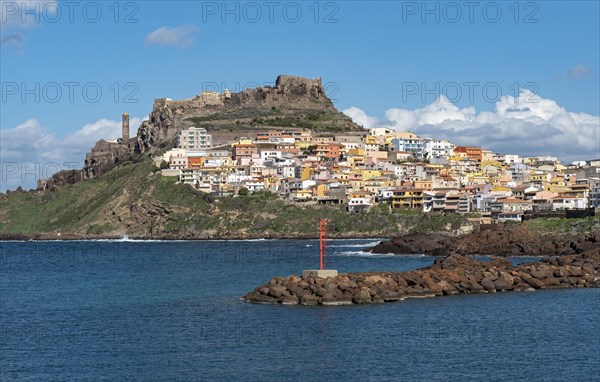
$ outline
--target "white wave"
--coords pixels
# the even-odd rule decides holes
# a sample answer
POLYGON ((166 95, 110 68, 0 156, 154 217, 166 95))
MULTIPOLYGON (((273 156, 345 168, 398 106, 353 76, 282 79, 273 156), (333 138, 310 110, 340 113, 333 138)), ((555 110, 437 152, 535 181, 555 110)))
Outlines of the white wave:
POLYGON ((377 245, 382 241, 380 240, 381 241, 376 241, 360 243, 347 244, 329 245, 328 246, 328 247, 339 248, 354 248, 371 247, 377 245))
POLYGON ((389 257, 396 256, 396 255, 392 253, 380 254, 368 252, 360 251, 345 251, 341 252, 337 252, 333 253, 334 256, 349 257, 389 257))

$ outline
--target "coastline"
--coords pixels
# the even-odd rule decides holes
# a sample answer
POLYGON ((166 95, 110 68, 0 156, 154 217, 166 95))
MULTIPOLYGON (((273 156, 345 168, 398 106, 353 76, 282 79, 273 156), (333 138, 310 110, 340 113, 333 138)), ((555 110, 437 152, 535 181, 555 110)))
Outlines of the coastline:
MULTIPOLYGON (((126 240, 137 241, 220 241, 273 240, 319 240, 319 233, 311 234, 285 235, 267 235, 263 236, 255 235, 250 235, 238 236, 234 235, 228 236, 192 237, 172 235, 155 235, 151 236, 121 235, 84 235, 62 234, 58 236, 54 234, 38 233, 40 234, 0 234, 0 242, 17 241, 23 242, 24 241, 42 242, 55 241, 97 241, 101 240, 112 241, 126 240)), ((363 234, 352 232, 353 233, 330 235, 329 240, 350 240, 355 239, 359 240, 366 239, 386 241, 390 238, 386 236, 380 236, 369 234, 363 234)))

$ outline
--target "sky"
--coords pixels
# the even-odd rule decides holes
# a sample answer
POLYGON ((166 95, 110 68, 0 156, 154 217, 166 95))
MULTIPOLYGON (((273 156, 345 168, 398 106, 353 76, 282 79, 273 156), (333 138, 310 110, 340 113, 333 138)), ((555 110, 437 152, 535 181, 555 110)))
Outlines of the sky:
POLYGON ((58 169, 81 168, 86 153, 97 140, 120 137, 120 117, 123 112, 131 114, 132 135, 151 110, 154 98, 187 99, 205 90, 222 91, 227 88, 234 92, 261 85, 272 85, 279 73, 320 78, 336 107, 365 127, 388 126, 400 131, 408 130, 423 136, 450 140, 457 145, 477 145, 497 152, 524 155, 553 155, 566 162, 600 158, 600 6, 598 1, 470 1, 322 1, 108 1, 0 0, 0 79, 1 84, 0 137, 0 190, 35 187, 35 179, 48 177, 58 169))

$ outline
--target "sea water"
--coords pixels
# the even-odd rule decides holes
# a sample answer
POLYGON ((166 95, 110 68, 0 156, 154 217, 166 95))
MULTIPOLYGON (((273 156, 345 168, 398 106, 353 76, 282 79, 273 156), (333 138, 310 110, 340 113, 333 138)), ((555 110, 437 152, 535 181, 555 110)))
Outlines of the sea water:
MULTIPOLYGON (((271 381, 292 380, 315 381, 502 381, 600 381, 600 289, 554 290, 443 297, 364 306, 318 307, 257 305, 242 302, 239 297, 275 276, 285 276, 318 267, 318 243, 313 240, 203 241, 117 241, 33 242, 0 242, 0 380, 46 381, 271 381)), ((400 271, 429 266, 436 258, 425 256, 372 255, 361 251, 379 240, 331 240, 328 247, 327 267, 343 272, 378 270, 400 271)), ((515 263, 537 260, 529 258, 512 258, 515 263)))

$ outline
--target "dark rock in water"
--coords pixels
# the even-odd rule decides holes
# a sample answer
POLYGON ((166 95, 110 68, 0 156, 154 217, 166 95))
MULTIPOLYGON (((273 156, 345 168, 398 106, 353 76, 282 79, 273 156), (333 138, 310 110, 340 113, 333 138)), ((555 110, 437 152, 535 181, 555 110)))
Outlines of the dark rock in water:
POLYGON ((541 280, 534 278, 530 278, 525 280, 529 285, 535 289, 541 289, 544 285, 544 284, 541 280))
POLYGON ((596 230, 586 234, 576 235, 545 236, 531 231, 524 225, 505 226, 501 225, 495 225, 463 236, 457 237, 440 234, 423 234, 419 233, 405 235, 382 242, 366 251, 376 253, 415 254, 423 254, 435 256, 446 256, 454 254, 467 255, 532 256, 558 256, 579 254, 600 248, 600 230, 596 230))
POLYGON ((279 286, 275 285, 270 288, 268 294, 273 297, 278 298, 287 293, 288 296, 289 294, 285 286, 279 286))
POLYGON ((299 300, 298 297, 294 296, 285 296, 281 299, 281 303, 284 305, 295 305, 299 304, 299 300))
POLYGON ((480 284, 476 282, 472 282, 469 286, 469 291, 470 289, 471 293, 484 293, 485 291, 485 289, 480 284))
POLYGON ((352 301, 357 304, 360 304, 371 303, 372 301, 371 295, 368 289, 362 289, 359 291, 353 296, 352 301))
POLYGON ((301 305, 315 305, 319 304, 319 298, 316 296, 308 294, 301 297, 300 302, 301 305))
POLYGON ((529 285, 530 284, 524 283, 519 283, 514 286, 512 290, 515 291, 531 291, 536 290, 529 285))
POLYGON ((496 287, 494 281, 488 278, 484 278, 480 283, 483 288, 489 293, 495 293, 496 291, 496 287))
POLYGON ((502 277, 493 282, 494 284, 494 288, 498 291, 510 290, 512 287, 512 282, 502 277))
POLYGON ((530 291, 549 288, 600 287, 600 252, 594 249, 565 259, 549 258, 533 263, 525 263, 514 267, 506 258, 493 258, 489 261, 479 261, 472 258, 454 253, 444 258, 437 259, 433 265, 427 268, 404 272, 377 272, 341 274, 337 276, 325 279, 312 276, 302 280, 296 276, 272 278, 267 285, 260 286, 242 298, 248 302, 291 305, 338 305, 379 303, 397 301, 407 298, 422 298, 447 295, 489 293, 504 291, 530 291))
POLYGON ((387 289, 382 291, 382 296, 381 294, 382 299, 386 302, 403 300, 402 299, 404 298, 403 295, 398 292, 391 290, 387 289))

